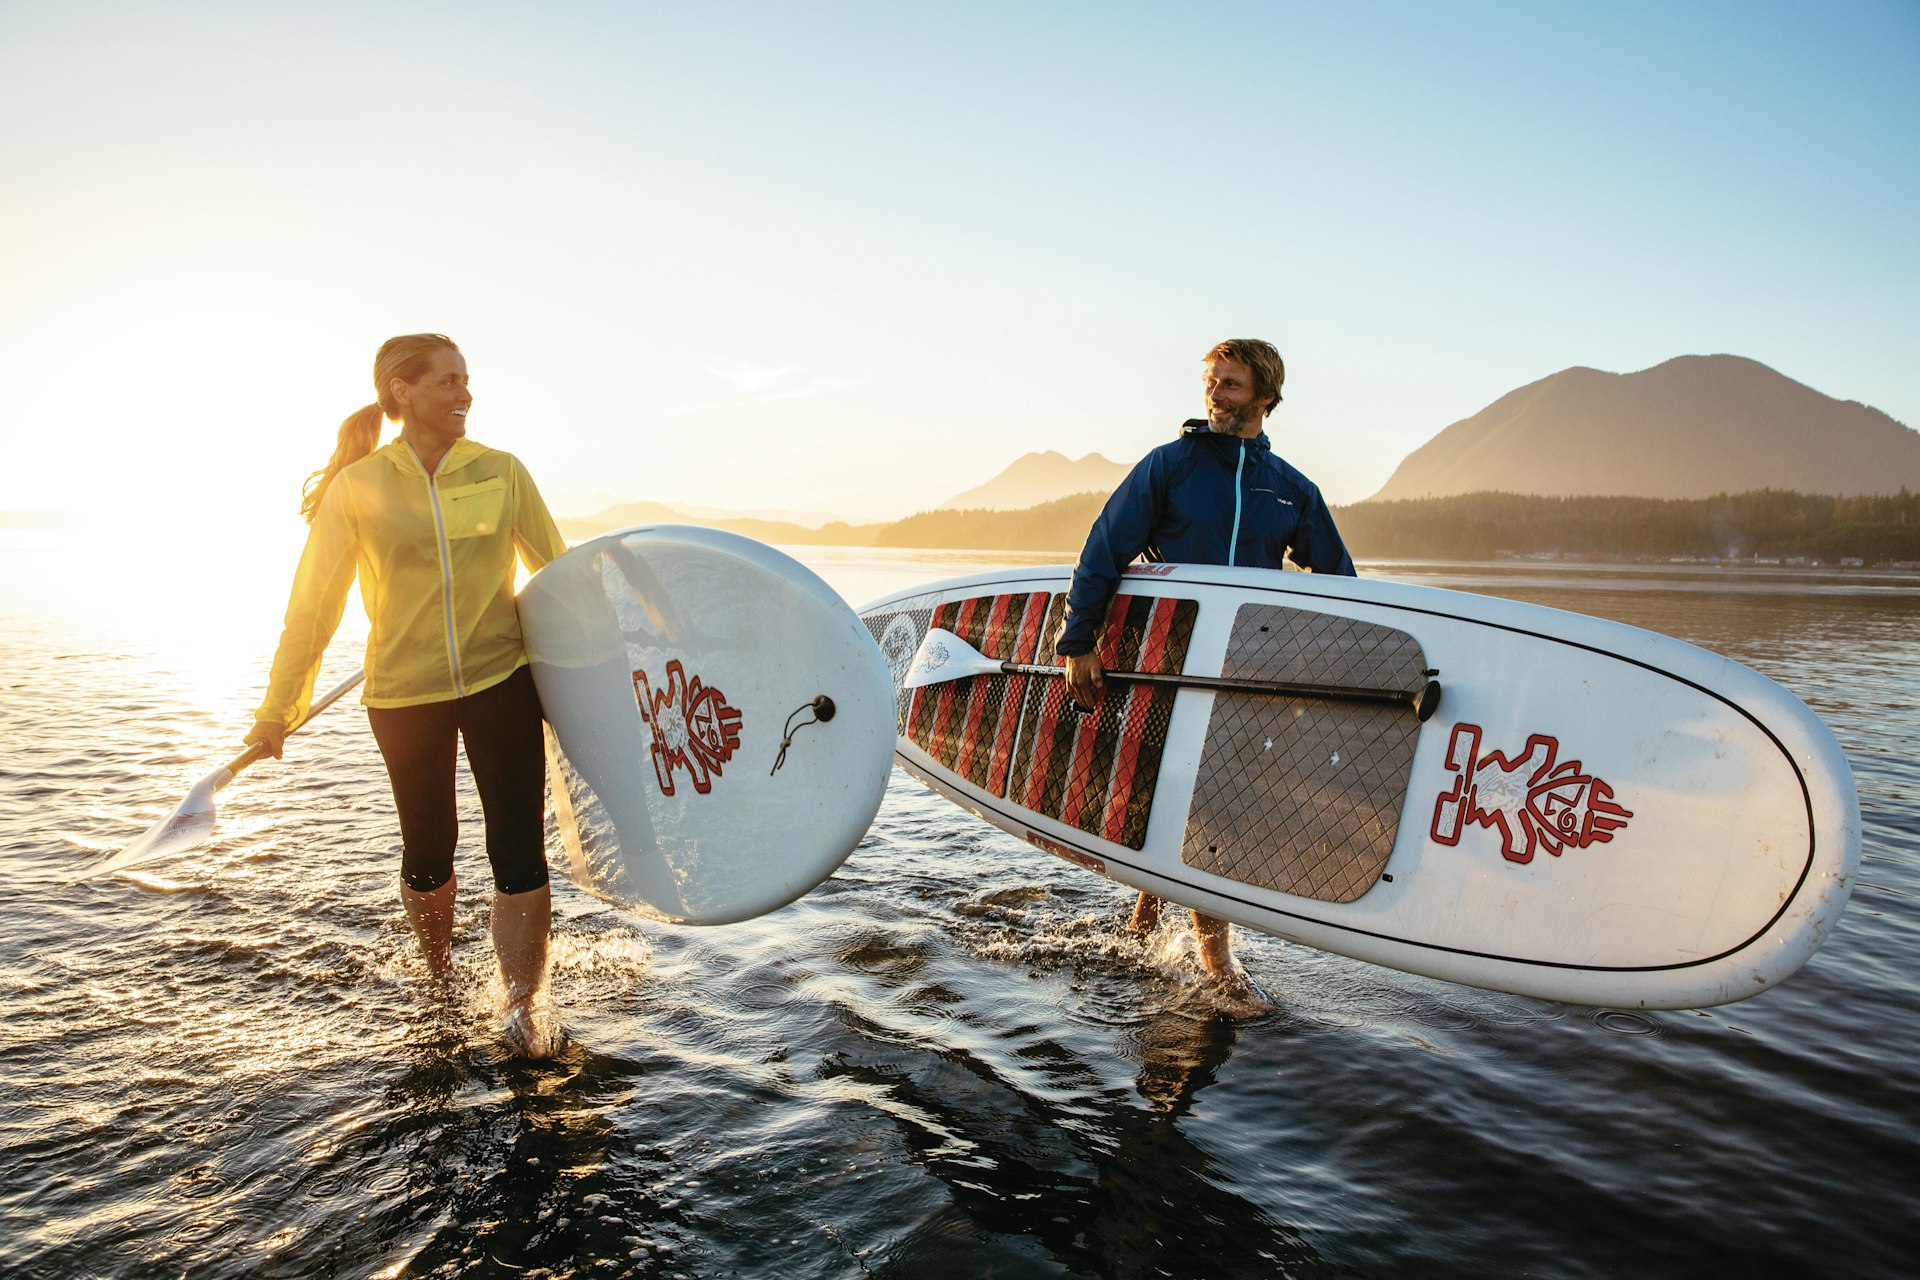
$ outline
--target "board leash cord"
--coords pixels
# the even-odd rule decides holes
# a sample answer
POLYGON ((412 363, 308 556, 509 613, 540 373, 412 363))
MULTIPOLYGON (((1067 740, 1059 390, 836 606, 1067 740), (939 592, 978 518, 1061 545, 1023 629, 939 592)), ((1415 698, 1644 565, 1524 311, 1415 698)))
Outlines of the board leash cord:
POLYGON ((831 698, 824 694, 818 696, 789 714, 783 727, 783 736, 769 776, 776 774, 785 762, 787 752, 799 730, 812 724, 832 721, 837 710, 831 698), (793 722, 795 717, 810 710, 813 718, 802 721, 796 726, 793 722))

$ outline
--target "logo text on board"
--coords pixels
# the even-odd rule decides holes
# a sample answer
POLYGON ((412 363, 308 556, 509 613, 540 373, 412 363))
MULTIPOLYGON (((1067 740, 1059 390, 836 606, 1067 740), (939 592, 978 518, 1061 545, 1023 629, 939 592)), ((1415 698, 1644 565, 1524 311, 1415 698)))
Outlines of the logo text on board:
POLYGON ((635 670, 632 677, 640 712, 653 731, 651 753, 662 794, 675 795, 674 769, 686 770, 697 794, 705 795, 740 745, 741 712, 728 704, 719 688, 703 684, 699 676, 688 678, 679 659, 667 662, 665 689, 654 691, 644 670, 635 670))
POLYGON ((1567 848, 1579 849, 1610 840, 1616 830, 1624 828, 1633 813, 1615 802, 1611 786, 1584 770, 1579 760, 1557 761, 1559 745, 1555 737, 1537 734, 1529 736, 1523 751, 1510 757, 1496 751, 1481 752, 1481 727, 1463 723, 1454 726, 1445 758, 1445 768, 1455 775, 1451 789, 1437 796, 1430 832, 1437 843, 1457 846, 1468 823, 1499 830, 1505 859, 1529 864, 1540 847, 1557 857, 1567 848))

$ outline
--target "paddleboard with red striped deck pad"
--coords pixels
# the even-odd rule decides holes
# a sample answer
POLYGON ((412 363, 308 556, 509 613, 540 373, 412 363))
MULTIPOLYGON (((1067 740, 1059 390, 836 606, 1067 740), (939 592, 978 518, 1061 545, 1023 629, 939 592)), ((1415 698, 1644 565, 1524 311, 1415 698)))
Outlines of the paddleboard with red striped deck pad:
POLYGON ((900 765, 942 794, 1045 851, 1126 884, 1285 938, 1407 971, 1542 998, 1620 1007, 1699 1007, 1747 997, 1784 979, 1806 961, 1842 910, 1857 866, 1860 822, 1851 774, 1829 730, 1794 696, 1754 671, 1674 639, 1593 618, 1472 594, 1368 580, 1208 566, 1132 566, 1097 638, 1105 669, 1413 693, 1437 675, 1443 690, 1438 712, 1423 723, 1406 704, 1200 689, 1112 679, 1090 714, 1072 708, 1058 676, 999 672, 904 688, 904 676, 929 629, 946 629, 994 660, 1052 666, 1071 568, 1011 569, 912 588, 859 610, 894 675, 900 765))
MULTIPOLYGON (((1079 830, 1138 849, 1142 847, 1174 696, 1171 688, 1141 685, 1119 689, 1099 716, 1081 716, 1069 711, 1055 681, 1017 674, 982 680, 957 681, 920 690, 909 706, 904 735, 949 771, 992 794, 1079 830), (1096 785, 1068 785, 1074 779, 1099 779, 1096 785)), ((951 630, 977 647, 1024 662, 1044 661, 1040 641, 1058 632, 1065 597, 1037 591, 971 598, 935 607, 930 625, 951 630)), ((1128 595, 1100 634, 1100 651, 1110 665, 1150 671, 1178 671, 1191 635, 1195 602, 1128 595)))

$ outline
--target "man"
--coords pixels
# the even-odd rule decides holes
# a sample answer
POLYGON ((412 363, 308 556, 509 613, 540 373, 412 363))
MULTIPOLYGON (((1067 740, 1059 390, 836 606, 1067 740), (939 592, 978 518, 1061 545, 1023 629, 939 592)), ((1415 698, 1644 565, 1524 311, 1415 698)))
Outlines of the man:
MULTIPOLYGON (((1072 579, 1065 621, 1055 647, 1065 666, 1067 689, 1077 702, 1092 706, 1105 683, 1094 641, 1127 564, 1142 554, 1150 561, 1282 568, 1283 558, 1313 572, 1355 575, 1354 566, 1316 485, 1272 452, 1262 424, 1280 401, 1285 372, 1282 358, 1271 344, 1255 339, 1232 339, 1216 345, 1203 359, 1206 418, 1186 421, 1178 438, 1149 452, 1119 485, 1091 529, 1072 579)), ((1238 985, 1227 921, 1192 912, 1203 965, 1211 976, 1238 985)), ((1142 891, 1129 927, 1144 935, 1157 925, 1163 901, 1142 891)))

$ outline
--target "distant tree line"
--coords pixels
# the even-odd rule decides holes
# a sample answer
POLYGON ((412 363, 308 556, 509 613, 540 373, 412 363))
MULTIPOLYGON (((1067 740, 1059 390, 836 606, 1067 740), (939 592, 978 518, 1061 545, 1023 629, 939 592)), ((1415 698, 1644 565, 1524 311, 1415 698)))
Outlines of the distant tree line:
POLYGON ((982 509, 926 511, 877 528, 874 541, 879 546, 905 548, 956 548, 998 550, 1078 550, 1109 495, 1089 491, 1028 508, 1009 511, 982 509))
MULTIPOLYGON (((1854 557, 1867 564, 1920 560, 1920 497, 1903 490, 1898 495, 1845 498, 1766 490, 1689 500, 1622 497, 1545 497, 1486 492, 1453 497, 1353 504, 1333 511, 1342 534, 1356 558, 1482 560, 1510 555, 1640 560, 1694 559, 1816 559, 1831 563, 1854 557)), ((889 523, 854 525, 836 522, 820 529, 754 519, 695 520, 771 542, 893 547, 1077 552, 1109 495, 1091 491, 1020 510, 934 510, 889 523)), ((621 524, 617 508, 592 521, 562 521, 568 536, 581 539, 621 524)))
MULTIPOLYGON (((1486 492, 1453 497, 1354 504, 1334 509, 1335 520, 1354 555, 1359 558, 1485 560, 1505 554, 1624 559, 1784 559, 1802 557, 1832 562, 1854 557, 1867 564, 1920 560, 1920 496, 1902 490, 1898 495, 1838 497, 1765 490, 1700 499, 1661 499, 1622 497, 1548 497, 1486 492)), ((876 546, 1076 551, 1108 496, 1088 492, 1019 511, 941 510, 870 528, 876 546)))
POLYGON ((1336 510, 1336 520, 1354 555, 1369 558, 1490 559, 1503 553, 1625 559, 1713 558, 1734 559, 1806 557, 1832 563, 1854 557, 1867 564, 1920 560, 1920 497, 1903 489, 1896 495, 1839 497, 1764 490, 1699 499, 1660 499, 1621 497, 1546 497, 1487 492, 1445 498, 1361 503, 1336 510))

